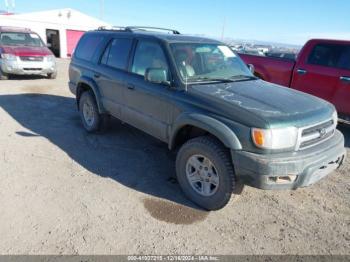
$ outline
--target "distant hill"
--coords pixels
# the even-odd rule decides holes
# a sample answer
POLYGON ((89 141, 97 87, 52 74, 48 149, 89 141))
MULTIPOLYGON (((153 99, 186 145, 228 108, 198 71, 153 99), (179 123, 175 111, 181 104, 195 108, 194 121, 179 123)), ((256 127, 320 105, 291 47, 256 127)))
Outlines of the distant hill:
POLYGON ((243 44, 262 45, 267 45, 277 47, 281 47, 293 49, 301 49, 302 47, 302 45, 289 44, 285 43, 273 42, 257 40, 239 39, 230 38, 226 38, 225 37, 224 42, 230 45, 237 44, 243 44))

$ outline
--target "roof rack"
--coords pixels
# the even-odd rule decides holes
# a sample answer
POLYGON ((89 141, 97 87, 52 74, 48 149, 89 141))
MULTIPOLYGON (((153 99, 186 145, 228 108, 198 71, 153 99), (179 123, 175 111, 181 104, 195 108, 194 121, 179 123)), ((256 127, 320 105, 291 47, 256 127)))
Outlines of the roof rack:
POLYGON ((172 29, 161 28, 157 27, 138 26, 128 26, 124 27, 120 26, 114 26, 110 27, 102 26, 97 29, 100 31, 104 31, 102 30, 109 31, 119 31, 126 32, 145 31, 165 31, 169 33, 176 34, 180 34, 180 32, 176 30, 172 29))
POLYGON ((12 26, 0 26, 0 31, 12 31, 27 32, 31 32, 31 29, 27 28, 18 27, 12 26))
POLYGON ((180 32, 176 30, 172 29, 163 28, 157 27, 139 26, 129 26, 125 28, 128 29, 132 31, 154 31, 152 30, 160 31, 164 31, 169 32, 173 34, 180 34, 180 32))
POLYGON ((117 26, 113 26, 109 27, 105 26, 101 26, 96 30, 101 31, 123 31, 132 32, 132 31, 127 29, 127 27, 117 26))

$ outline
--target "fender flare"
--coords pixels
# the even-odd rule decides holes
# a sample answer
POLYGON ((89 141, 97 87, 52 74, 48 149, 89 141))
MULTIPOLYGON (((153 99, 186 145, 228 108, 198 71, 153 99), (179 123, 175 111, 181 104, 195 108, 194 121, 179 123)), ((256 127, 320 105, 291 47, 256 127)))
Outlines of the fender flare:
POLYGON ((183 114, 177 118, 173 126, 171 134, 169 141, 169 148, 173 149, 175 145, 175 140, 178 133, 183 127, 189 125, 197 127, 202 129, 208 132, 217 138, 227 147, 234 150, 241 150, 242 146, 238 138, 232 129, 231 129, 226 125, 220 121, 216 119, 206 115, 198 113, 192 113, 190 114, 183 114))
POLYGON ((105 113, 106 111, 102 103, 101 99, 101 95, 97 86, 97 85, 94 80, 91 79, 83 76, 84 77, 81 77, 77 85, 77 105, 79 110, 79 101, 80 95, 78 91, 79 91, 79 85, 82 84, 88 85, 92 90, 95 96, 96 102, 98 107, 99 113, 105 113))

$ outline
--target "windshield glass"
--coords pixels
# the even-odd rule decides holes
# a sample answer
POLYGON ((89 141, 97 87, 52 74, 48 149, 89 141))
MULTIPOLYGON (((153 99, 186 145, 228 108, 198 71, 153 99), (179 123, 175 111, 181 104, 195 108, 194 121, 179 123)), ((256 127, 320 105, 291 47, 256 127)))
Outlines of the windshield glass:
POLYGON ((27 46, 40 47, 44 46, 44 44, 38 35, 34 33, 16 32, 4 32, 0 34, 0 42, 2 45, 15 46, 27 46))
POLYGON ((175 43, 171 45, 171 50, 179 72, 182 78, 186 82, 218 81, 230 80, 228 81, 256 79, 255 78, 247 67, 243 62, 228 46, 217 44, 187 43, 175 43))

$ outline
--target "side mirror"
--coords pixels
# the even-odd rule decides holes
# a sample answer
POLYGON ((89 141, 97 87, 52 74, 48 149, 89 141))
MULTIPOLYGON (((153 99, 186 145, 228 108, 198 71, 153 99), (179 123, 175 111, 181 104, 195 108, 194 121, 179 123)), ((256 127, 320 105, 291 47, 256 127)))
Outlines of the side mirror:
POLYGON ((168 73, 166 69, 162 68, 147 68, 145 74, 145 80, 149 82, 161 84, 165 85, 170 86, 170 82, 168 78, 168 73))
POLYGON ((249 64, 247 65, 252 74, 254 75, 255 71, 255 68, 253 64, 249 64))

